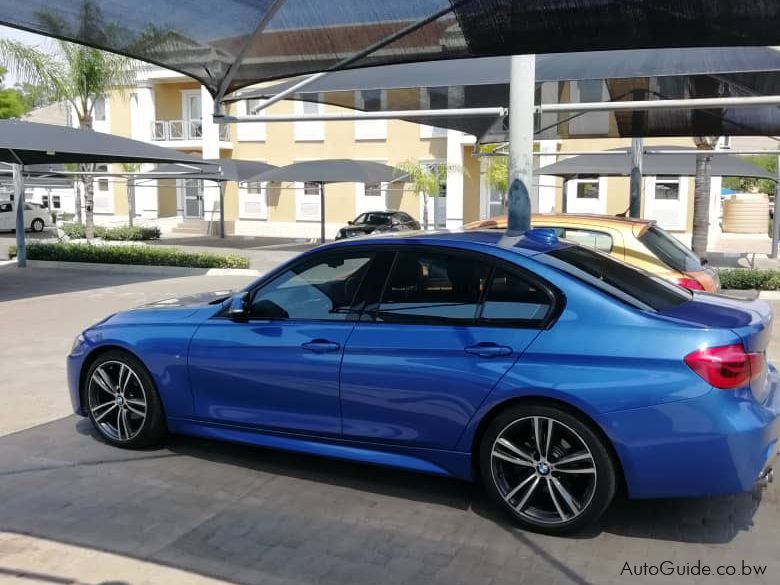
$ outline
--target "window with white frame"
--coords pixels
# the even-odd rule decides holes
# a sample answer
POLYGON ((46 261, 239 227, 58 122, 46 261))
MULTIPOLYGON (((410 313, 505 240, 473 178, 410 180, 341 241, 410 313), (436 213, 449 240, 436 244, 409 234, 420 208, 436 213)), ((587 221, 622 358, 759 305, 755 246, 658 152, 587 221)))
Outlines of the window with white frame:
POLYGON ((320 185, 316 182, 306 182, 304 183, 294 183, 296 202, 296 221, 319 221, 320 217, 320 185))
POLYGON ((42 195, 41 198, 41 203, 44 208, 49 208, 49 196, 47 195, 42 195))
MULTIPOLYGON (((294 124, 294 141, 323 141, 325 137, 325 129, 324 122, 320 121, 296 121, 294 124)), ((314 115, 322 113, 324 110, 323 104, 316 102, 320 95, 316 93, 300 94, 301 99, 294 102, 294 113, 297 115, 314 115)))
MULTIPOLYGON (((252 122, 250 123, 242 123, 236 125, 237 133, 237 140, 250 142, 255 141, 261 142, 266 140, 266 122, 252 122)), ((264 114, 264 112, 256 112, 257 108, 263 104, 266 100, 260 99, 250 99, 237 102, 238 116, 251 116, 264 114)))
MULTIPOLYGON (((356 120, 354 124, 355 134, 354 133, 355 140, 386 140, 387 136, 387 120, 356 120)), ((355 92, 355 104, 358 109, 369 111, 379 111, 384 110, 386 101, 384 91, 377 89, 371 90, 359 90, 355 92)))
POLYGON ((58 195, 53 195, 52 198, 52 208, 55 209, 60 209, 61 207, 61 197, 58 195))
POLYGON ((104 97, 99 97, 94 102, 92 115, 93 121, 97 122, 101 122, 106 121, 106 101, 104 97))
POLYGON ((243 219, 267 219, 268 214, 267 195, 266 183, 262 182, 252 182, 250 183, 241 183, 239 190, 239 199, 240 217, 243 219))
POLYGON ((600 182, 598 177, 587 177, 578 179, 576 183, 576 199, 599 199, 599 184, 600 182))
MULTIPOLYGON (((96 213, 111 213, 113 210, 113 197, 109 178, 105 176, 98 176, 94 182, 95 188, 93 195, 93 211, 96 213)), ((106 164, 96 164, 94 168, 96 173, 109 173, 109 166, 106 164)))
POLYGON ((680 180, 676 177, 657 177, 655 183, 654 196, 656 200, 672 201, 679 201, 680 197, 680 180))
MULTIPOLYGON (((425 109, 440 110, 447 109, 449 101, 449 87, 432 87, 430 88, 422 88, 420 91, 420 108, 425 109)), ((447 129, 420 124, 420 138, 429 138, 446 137, 447 129)))

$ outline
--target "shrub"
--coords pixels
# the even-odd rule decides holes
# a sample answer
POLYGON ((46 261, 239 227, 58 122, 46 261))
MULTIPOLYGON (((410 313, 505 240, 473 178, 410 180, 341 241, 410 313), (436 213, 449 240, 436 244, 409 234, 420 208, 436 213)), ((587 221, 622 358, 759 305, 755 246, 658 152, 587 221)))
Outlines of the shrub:
MULTIPOLYGON (((126 226, 111 227, 95 226, 94 231, 95 237, 101 238, 106 240, 121 241, 132 241, 155 240, 160 238, 160 228, 155 226, 150 227, 136 226, 132 227, 126 226)), ((63 224, 63 230, 68 237, 82 239, 86 237, 85 228, 84 224, 74 224, 63 224)))
POLYGON ((739 289, 743 290, 747 289, 764 290, 780 290, 780 271, 772 270, 748 269, 727 269, 719 272, 722 289, 739 289))
MULTIPOLYGON (((73 243, 43 243, 29 242, 27 246, 27 259, 34 260, 140 265, 170 266, 208 268, 249 268, 249 259, 240 256, 185 252, 174 248, 128 245, 96 245, 73 243)), ((15 246, 10 246, 9 251, 9 258, 15 258, 17 251, 15 246)))

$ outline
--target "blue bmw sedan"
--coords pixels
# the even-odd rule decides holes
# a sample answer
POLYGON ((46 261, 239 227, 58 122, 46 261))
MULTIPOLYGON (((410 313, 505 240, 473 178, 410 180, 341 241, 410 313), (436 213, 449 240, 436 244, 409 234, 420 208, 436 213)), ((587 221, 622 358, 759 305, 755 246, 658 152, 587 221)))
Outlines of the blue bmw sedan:
POLYGON ((342 241, 307 252, 234 294, 172 299, 111 316, 78 335, 67 361, 70 392, 75 412, 88 417, 105 440, 118 447, 137 448, 160 442, 168 431, 398 467, 482 482, 490 498, 524 528, 561 534, 592 522, 604 512, 618 489, 632 498, 683 497, 742 492, 770 473, 778 451, 780 396, 777 371, 765 359, 772 318, 768 305, 687 291, 592 250, 563 241, 547 230, 533 230, 514 238, 494 231, 397 235, 342 241))

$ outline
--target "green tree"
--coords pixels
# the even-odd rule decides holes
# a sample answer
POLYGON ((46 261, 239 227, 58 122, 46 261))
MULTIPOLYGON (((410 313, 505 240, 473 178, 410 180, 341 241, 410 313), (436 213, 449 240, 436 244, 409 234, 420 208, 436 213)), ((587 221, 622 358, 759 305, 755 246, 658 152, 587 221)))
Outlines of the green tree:
POLYGON ((0 65, 0 119, 17 118, 22 117, 29 109, 26 103, 21 92, 17 89, 13 88, 4 88, 3 83, 6 69, 0 65))
MULTIPOLYGON (((774 181, 767 179, 763 179, 748 177, 724 177, 723 182, 724 187, 740 192, 755 192, 769 194, 774 194, 774 181)), ((764 155, 750 155, 741 157, 747 162, 765 170, 775 175, 777 171, 777 156, 773 154, 766 154, 764 155)))
MULTIPOLYGON (((15 72, 20 80, 41 89, 52 102, 64 101, 73 109, 81 129, 92 129, 95 103, 101 99, 106 99, 110 91, 129 87, 135 82, 137 66, 136 62, 126 57, 59 40, 56 41, 56 51, 51 53, 40 48, 9 39, 0 39, 0 61, 15 72)), ((94 164, 85 164, 80 166, 83 176, 86 234, 88 239, 94 238, 94 220, 93 216, 94 188, 92 177, 89 173, 94 172, 94 164)), ((94 7, 86 1, 82 7, 82 22, 95 16, 90 12, 94 7)), ((59 30, 65 36, 79 38, 79 34, 69 34, 62 24, 59 30)))
POLYGON ((460 169, 457 165, 445 165, 439 164, 421 163, 417 161, 408 160, 398 165, 398 168, 402 170, 406 176, 407 182, 412 184, 416 192, 423 194, 423 227, 427 230, 429 225, 428 210, 428 201, 430 197, 436 197, 440 194, 441 188, 441 184, 446 181, 447 172, 460 169))

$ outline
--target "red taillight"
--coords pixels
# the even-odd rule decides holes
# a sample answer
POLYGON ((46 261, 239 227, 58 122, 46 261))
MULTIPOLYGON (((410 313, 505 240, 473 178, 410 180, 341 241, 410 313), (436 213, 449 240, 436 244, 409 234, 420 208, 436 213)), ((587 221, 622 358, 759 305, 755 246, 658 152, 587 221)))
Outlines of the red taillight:
POLYGON ((685 363, 695 372, 714 387, 721 389, 733 389, 747 385, 762 373, 764 366, 764 355, 760 353, 746 353, 741 343, 725 346, 715 347, 697 350, 691 353, 684 358, 685 363))
POLYGON ((677 279, 677 284, 682 287, 692 290, 705 290, 703 286, 700 282, 695 279, 688 277, 682 277, 677 279))

